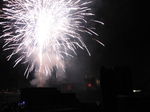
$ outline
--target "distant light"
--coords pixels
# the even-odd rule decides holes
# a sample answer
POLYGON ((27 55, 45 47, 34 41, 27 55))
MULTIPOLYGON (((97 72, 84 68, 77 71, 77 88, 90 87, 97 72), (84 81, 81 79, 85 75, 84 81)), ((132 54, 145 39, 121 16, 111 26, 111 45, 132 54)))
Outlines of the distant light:
POLYGON ((138 93, 142 91, 140 90, 133 90, 134 93, 138 93))
POLYGON ((18 106, 22 106, 25 105, 25 101, 20 102, 22 103, 18 103, 18 106))
POLYGON ((25 102, 25 101, 23 101, 22 103, 24 106, 25 102))
POLYGON ((98 79, 96 79, 96 85, 99 86, 100 86, 100 80, 98 79))
POLYGON ((71 84, 68 84, 67 86, 67 90, 72 90, 73 89, 71 84))
POLYGON ((89 82, 87 86, 89 87, 92 87, 92 84, 90 83, 89 82))

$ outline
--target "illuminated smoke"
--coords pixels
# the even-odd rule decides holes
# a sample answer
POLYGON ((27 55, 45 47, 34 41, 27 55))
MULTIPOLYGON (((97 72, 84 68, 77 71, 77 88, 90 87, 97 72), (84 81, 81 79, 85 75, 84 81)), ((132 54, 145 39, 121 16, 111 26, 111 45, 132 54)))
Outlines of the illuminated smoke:
MULTIPOLYGON (((5 39, 4 50, 12 50, 11 54, 7 56, 7 59, 10 60, 12 56, 13 56, 19 53, 20 55, 15 61, 14 67, 19 63, 24 64, 28 64, 24 74, 27 78, 31 71, 35 71, 35 76, 37 79, 37 86, 43 86, 46 80, 51 76, 51 72, 55 65, 57 69, 61 69, 65 71, 65 66, 64 57, 69 57, 67 56, 73 57, 72 53, 68 53, 71 51, 76 55, 76 48, 80 48, 87 51, 90 56, 90 53, 87 48, 84 42, 83 42, 81 34, 83 33, 87 33, 91 35, 94 34, 98 36, 98 34, 94 32, 95 28, 85 26, 88 22, 87 16, 93 16, 94 14, 90 12, 92 10, 87 6, 93 1, 87 1, 83 2, 82 0, 4 0, 4 6, 2 9, 2 13, 0 17, 5 20, 0 23, 3 27, 4 34, 0 37, 5 39)), ((102 22, 92 20, 93 22, 97 22, 103 24, 102 22)), ((100 43, 103 45, 102 43, 98 41, 100 43)))

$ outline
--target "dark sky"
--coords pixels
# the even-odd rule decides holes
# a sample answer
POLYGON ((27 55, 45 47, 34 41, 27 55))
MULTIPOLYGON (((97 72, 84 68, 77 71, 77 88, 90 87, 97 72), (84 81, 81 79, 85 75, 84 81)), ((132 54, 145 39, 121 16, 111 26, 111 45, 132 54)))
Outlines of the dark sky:
MULTIPOLYGON (((88 72, 93 74, 99 72, 99 68, 103 65, 108 68, 116 66, 129 66, 132 70, 134 86, 137 87, 142 87, 150 85, 150 55, 149 50, 150 46, 149 41, 149 31, 148 8, 148 4, 141 1, 131 0, 106 0, 100 1, 102 0, 97 0, 94 7, 95 7, 94 11, 96 14, 96 19, 102 20, 106 24, 103 26, 97 26, 97 31, 99 35, 99 40, 105 44, 105 47, 104 47, 93 41, 87 39, 86 43, 92 55, 90 58, 85 51, 80 52, 75 59, 71 61, 72 67, 70 64, 70 68, 68 71, 73 74, 72 79, 76 80, 80 77, 82 77, 82 73, 84 74, 88 72)), ((0 56, 0 81, 1 87, 5 87, 9 82, 11 78, 12 79, 10 83, 15 85, 20 77, 18 74, 20 74, 23 72, 17 68, 12 69, 12 62, 7 62, 5 58, 5 53, 1 52, 0 56)), ((0 46, 2 46, 1 41, 0 46)))
POLYGON ((104 50, 102 61, 102 64, 108 67, 117 66, 128 66, 132 69, 134 83, 136 87, 142 87, 146 84, 144 83, 149 83, 150 79, 150 70, 149 72, 150 64, 150 55, 149 50, 150 46, 149 41, 149 29, 148 8, 148 4, 145 3, 141 1, 129 0, 114 0, 113 2, 110 0, 103 0, 104 16, 105 25, 103 31, 103 39, 102 39, 106 46, 103 50, 104 50))

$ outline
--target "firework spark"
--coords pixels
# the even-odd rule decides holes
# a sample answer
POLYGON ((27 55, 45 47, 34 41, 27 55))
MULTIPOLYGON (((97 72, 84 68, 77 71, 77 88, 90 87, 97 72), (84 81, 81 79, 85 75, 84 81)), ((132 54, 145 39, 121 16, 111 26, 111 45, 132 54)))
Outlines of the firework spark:
MULTIPOLYGON (((5 20, 0 23, 3 27, 4 34, 0 37, 5 39, 4 50, 10 50, 14 51, 7 57, 9 61, 13 55, 20 53, 20 55, 15 62, 15 67, 19 63, 28 64, 24 74, 28 77, 29 73, 34 70, 35 70, 36 75, 42 84, 42 75, 47 76, 51 75, 51 71, 53 70, 53 66, 65 70, 64 61, 64 56, 69 56, 74 57, 68 52, 71 51, 76 54, 76 48, 86 49, 90 56, 90 53, 82 39, 81 33, 87 33, 91 35, 93 34, 97 35, 93 30, 83 25, 89 22, 86 20, 86 16, 91 16, 95 15, 91 13, 91 8, 86 6, 92 2, 90 1, 83 2, 82 0, 4 0, 4 7, 1 12, 3 13, 0 17, 5 20)), ((99 21, 94 21, 96 22, 103 23, 99 21)))

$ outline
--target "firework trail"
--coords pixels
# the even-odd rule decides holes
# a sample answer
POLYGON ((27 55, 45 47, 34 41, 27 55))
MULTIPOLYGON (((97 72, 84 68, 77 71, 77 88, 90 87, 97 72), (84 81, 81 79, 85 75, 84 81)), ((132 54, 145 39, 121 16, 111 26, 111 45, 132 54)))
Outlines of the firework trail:
MULTIPOLYGON (((82 39, 81 33, 87 33, 91 35, 93 34, 97 35, 93 30, 93 28, 88 28, 83 25, 89 22, 86 20, 86 16, 91 16, 95 15, 91 13, 91 8, 87 7, 88 4, 93 3, 90 1, 83 2, 82 0, 4 0, 4 6, 1 11, 2 13, 0 16, 4 21, 0 22, 3 27, 3 35, 0 37, 5 39, 4 50, 12 50, 11 54, 7 56, 7 59, 10 60, 12 56, 13 56, 19 53, 20 55, 15 61, 14 67, 19 63, 25 64, 27 63, 28 65, 25 71, 24 75, 28 76, 31 71, 35 71, 35 75, 38 80, 38 86, 42 86, 44 83, 43 79, 48 79, 46 78, 50 76, 54 66, 61 69, 65 70, 64 61, 64 56, 69 56, 74 57, 68 52, 71 51, 75 54, 77 48, 85 49, 91 55, 82 39)), ((104 24, 99 21, 94 21, 102 24, 104 24)))

